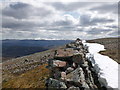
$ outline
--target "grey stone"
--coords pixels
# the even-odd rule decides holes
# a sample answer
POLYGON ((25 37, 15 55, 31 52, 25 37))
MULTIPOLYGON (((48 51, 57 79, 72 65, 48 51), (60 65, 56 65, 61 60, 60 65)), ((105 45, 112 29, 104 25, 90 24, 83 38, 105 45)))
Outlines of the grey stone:
POLYGON ((54 67, 66 67, 67 63, 67 62, 59 60, 49 60, 49 66, 54 67))
POLYGON ((61 72, 61 79, 64 80, 66 79, 66 72, 61 72))
POLYGON ((85 68, 88 67, 88 62, 86 60, 81 66, 85 68))
POLYGON ((83 58, 83 57, 82 53, 74 53, 73 58, 72 56, 73 62, 80 64, 84 63, 83 58))
POLYGON ((72 86, 67 89, 68 90, 80 90, 79 87, 72 86))
POLYGON ((67 87, 64 82, 59 81, 55 79, 50 78, 47 83, 48 83, 48 88, 61 88, 66 89, 67 87))
POLYGON ((54 74, 53 74, 55 79, 56 79, 60 78, 61 74, 61 72, 57 71, 55 71, 54 74))
POLYGON ((53 67, 65 67, 67 63, 64 61, 57 60, 53 60, 53 67))
POLYGON ((75 44, 71 43, 72 44, 67 44, 66 47, 69 48, 76 48, 75 44))
POLYGON ((80 86, 82 87, 89 88, 89 87, 85 81, 84 73, 82 69, 83 68, 78 67, 80 68, 78 68, 72 72, 68 74, 67 73, 66 80, 68 81, 72 81, 76 83, 80 86))
POLYGON ((108 87, 107 86, 108 84, 105 78, 103 78, 99 77, 98 79, 101 85, 102 86, 108 87))
POLYGON ((69 66, 65 72, 68 73, 72 72, 74 69, 75 68, 70 67, 69 66))

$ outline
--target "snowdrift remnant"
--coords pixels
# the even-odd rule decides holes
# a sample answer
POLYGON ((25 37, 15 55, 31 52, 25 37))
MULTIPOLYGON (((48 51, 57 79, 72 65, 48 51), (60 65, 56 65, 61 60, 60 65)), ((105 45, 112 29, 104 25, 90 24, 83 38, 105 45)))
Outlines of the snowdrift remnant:
POLYGON ((89 53, 87 54, 86 55, 86 56, 88 59, 89 60, 92 62, 92 65, 96 71, 97 74, 98 72, 99 78, 99 82, 104 86, 108 88, 118 88, 118 63, 113 60, 107 56, 102 55, 98 53, 99 51, 104 50, 105 50, 103 45, 95 43, 88 43, 84 42, 83 44, 89 47, 88 48, 89 53))

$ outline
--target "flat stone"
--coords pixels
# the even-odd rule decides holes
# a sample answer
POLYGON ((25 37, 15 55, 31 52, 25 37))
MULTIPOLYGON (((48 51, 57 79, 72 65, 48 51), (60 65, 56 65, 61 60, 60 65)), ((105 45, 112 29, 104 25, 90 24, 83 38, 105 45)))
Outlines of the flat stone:
POLYGON ((72 67, 75 68, 77 67, 76 63, 73 62, 72 67))
POLYGON ((85 68, 88 67, 88 62, 86 60, 81 66, 85 68))
POLYGON ((55 79, 57 79, 61 77, 61 72, 59 71, 54 71, 54 74, 53 75, 55 79))
POLYGON ((75 48, 76 47, 75 44, 71 43, 69 44, 68 45, 67 43, 66 48, 75 48))
POLYGON ((65 49, 59 49, 56 51, 55 58, 65 58, 73 56, 73 54, 75 51, 71 48, 67 48, 65 49))
POLYGON ((82 69, 83 68, 78 68, 72 72, 68 74, 67 73, 66 80, 66 81, 70 81, 71 83, 71 81, 82 87, 89 88, 88 84, 85 82, 85 78, 84 73, 82 69))
POLYGON ((66 72, 61 72, 61 79, 64 80, 66 79, 66 72))
POLYGON ((75 68, 70 67, 69 66, 65 72, 68 73, 72 72, 74 69, 75 68))
POLYGON ((53 67, 64 67, 68 64, 64 61, 56 60, 53 60, 53 67))
POLYGON ((83 60, 83 55, 81 53, 77 53, 73 55, 72 59, 73 57, 72 61, 73 59, 73 62, 80 64, 81 62, 81 65, 84 61, 83 60))
POLYGON ((67 89, 68 90, 80 90, 79 87, 72 86, 67 89))
POLYGON ((52 78, 48 78, 50 79, 47 81, 48 88, 57 88, 66 89, 67 87, 64 82, 62 82, 58 80, 52 78))

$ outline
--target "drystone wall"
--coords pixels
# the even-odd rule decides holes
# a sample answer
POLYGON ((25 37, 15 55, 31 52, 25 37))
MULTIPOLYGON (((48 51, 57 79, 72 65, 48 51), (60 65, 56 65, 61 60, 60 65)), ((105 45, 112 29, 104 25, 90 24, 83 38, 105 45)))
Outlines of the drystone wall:
POLYGON ((65 48, 61 48, 55 51, 55 54, 53 59, 49 59, 48 68, 52 71, 51 76, 51 77, 46 80, 46 85, 48 89, 57 89, 74 90, 85 90, 87 89, 92 90, 101 89, 103 90, 98 80, 98 76, 97 73, 94 72, 91 62, 86 57, 86 53, 88 53, 88 47, 83 45, 82 41, 79 39, 78 39, 74 42, 69 43, 71 44, 67 44, 65 48))

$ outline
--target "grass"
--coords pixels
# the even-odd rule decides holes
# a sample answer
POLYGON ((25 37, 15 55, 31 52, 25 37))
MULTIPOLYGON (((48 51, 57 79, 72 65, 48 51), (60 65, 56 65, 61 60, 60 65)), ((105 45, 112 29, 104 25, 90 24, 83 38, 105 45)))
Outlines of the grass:
POLYGON ((48 68, 47 70, 46 66, 49 64, 44 64, 32 70, 18 76, 11 79, 6 82, 3 82, 3 83, 2 87, 5 88, 46 88, 45 84, 45 80, 50 76, 50 72, 48 68))
POLYGON ((119 48, 120 42, 119 43, 120 38, 103 38, 99 39, 89 40, 86 42, 93 43, 99 43, 103 45, 104 45, 106 50, 98 52, 100 53, 100 54, 108 56, 114 60, 118 63, 120 64, 120 60, 119 56, 120 52, 119 48))
POLYGON ((98 52, 100 53, 100 54, 108 56, 120 64, 120 58, 118 58, 118 56, 119 54, 117 49, 110 50, 108 49, 106 50, 98 52))

